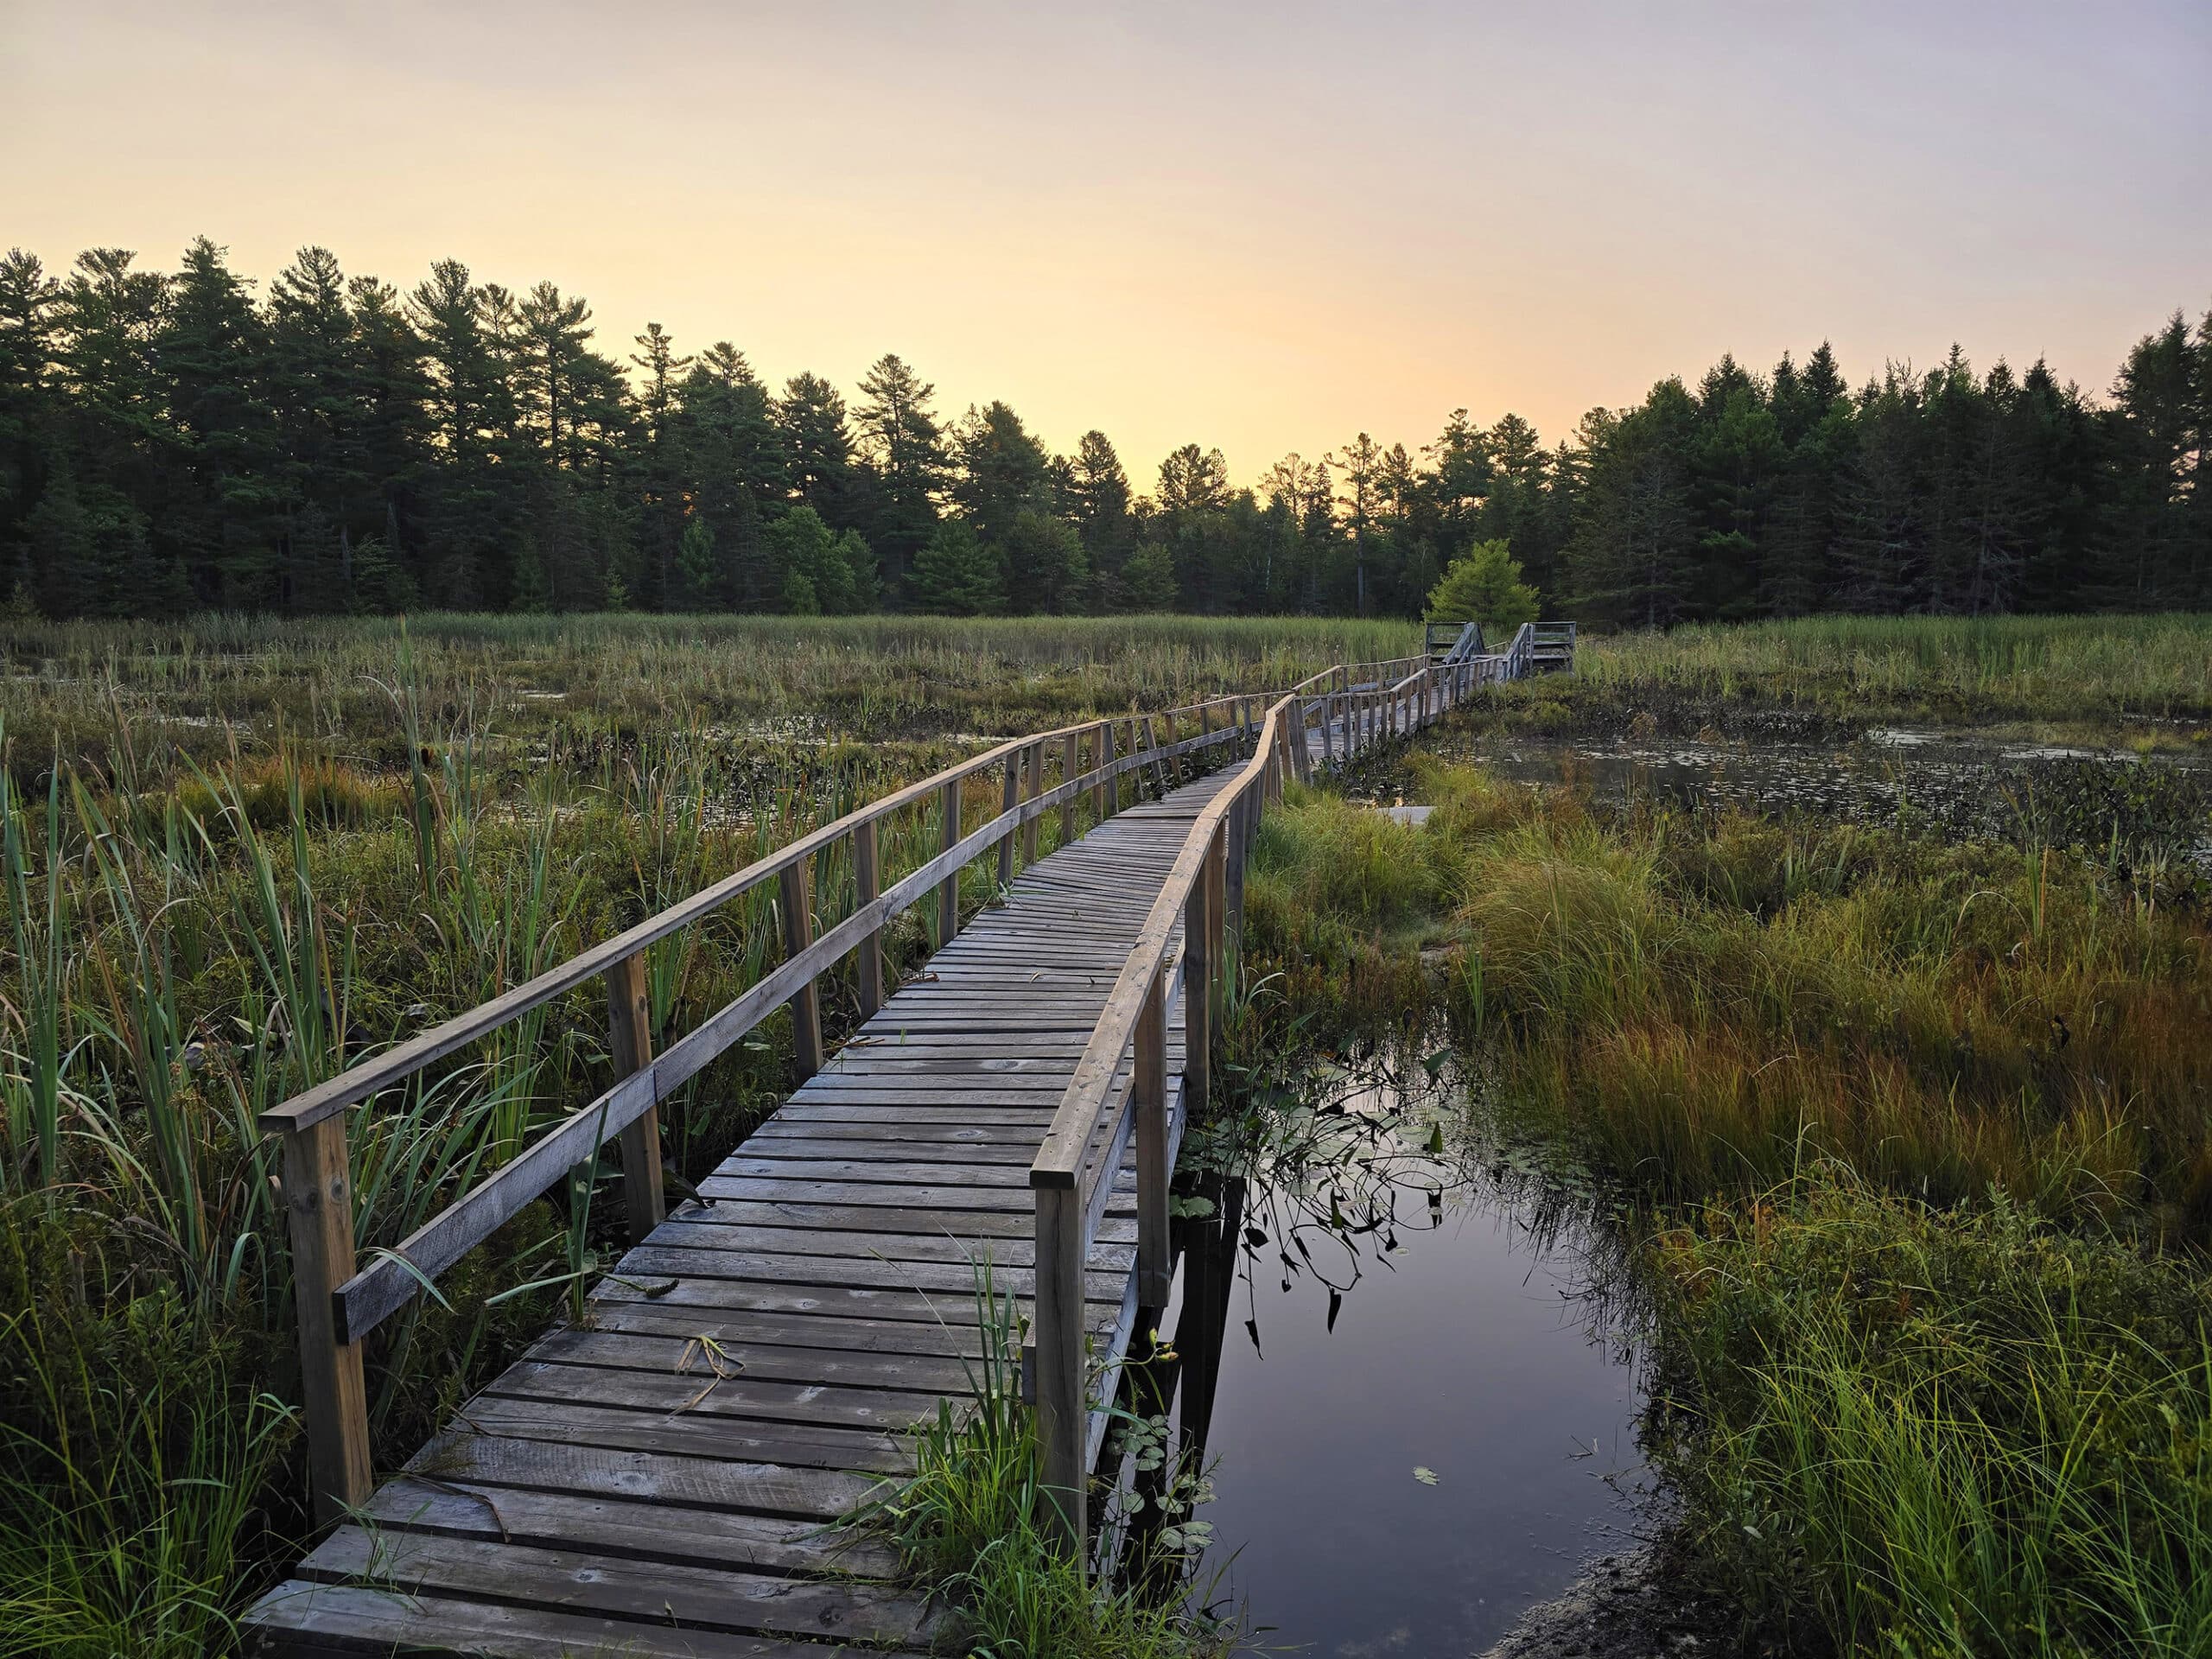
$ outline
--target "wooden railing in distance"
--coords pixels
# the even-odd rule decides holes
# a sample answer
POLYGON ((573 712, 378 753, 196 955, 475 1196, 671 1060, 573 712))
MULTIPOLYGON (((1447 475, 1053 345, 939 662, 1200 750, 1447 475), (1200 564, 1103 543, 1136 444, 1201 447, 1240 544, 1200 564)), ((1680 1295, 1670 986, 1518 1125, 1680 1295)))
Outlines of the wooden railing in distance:
POLYGON ((1317 721, 1323 760, 1351 755, 1433 722, 1481 686, 1524 673, 1535 631, 1524 626, 1505 653, 1432 665, 1425 657, 1327 670, 1293 688, 1268 709, 1249 758, 1198 815, 1114 985, 1029 1172, 1035 1204, 1034 1352, 1028 1358, 1042 1452, 1046 1523, 1056 1529, 1087 1567, 1092 1370, 1084 1324, 1084 1267, 1133 1135, 1136 1142, 1139 1303, 1147 1309, 1163 1306, 1170 1290, 1165 999, 1181 950, 1185 1024, 1184 1090, 1186 1111, 1205 1103, 1211 1091, 1211 1041, 1239 946, 1243 864, 1267 806, 1281 800, 1287 779, 1309 775, 1317 721), (1128 1058, 1132 1084, 1116 1101, 1113 1083, 1128 1058))
POLYGON ((939 944, 958 931, 960 872, 995 849, 1001 880, 1011 875, 1017 831, 1025 857, 1035 857, 1037 821, 1058 808, 1065 836, 1084 797, 1101 818, 1118 810, 1124 787, 1150 768, 1159 789, 1204 751, 1249 742, 1252 698, 1236 696, 1145 715, 1096 720, 1009 741, 850 812, 510 991, 343 1071, 260 1116, 260 1128, 282 1141, 282 1184, 292 1254, 309 1465, 319 1516, 327 1521, 366 1501, 372 1485, 361 1347, 363 1338, 523 1208, 612 1141, 619 1141, 630 1236, 640 1241, 663 1217, 658 1104, 783 1006, 793 1010, 798 1072, 809 1076, 823 1061, 817 978, 853 952, 862 1014, 880 1007, 884 993, 880 936, 889 920, 935 893, 939 944), (594 1100, 541 1132, 513 1158, 364 1268, 356 1260, 346 1111, 594 978, 605 982, 614 1081, 594 1100), (646 950, 772 880, 779 887, 785 960, 699 1026, 655 1055, 645 991, 646 950), (888 887, 882 886, 880 828, 892 815, 935 802, 942 850, 888 887), (817 935, 812 888, 815 861, 845 843, 855 878, 856 908, 817 935), (995 769, 1005 774, 1000 812, 971 830, 961 823, 963 786, 995 769), (1059 782, 1042 786, 1047 754, 1059 758, 1059 782))

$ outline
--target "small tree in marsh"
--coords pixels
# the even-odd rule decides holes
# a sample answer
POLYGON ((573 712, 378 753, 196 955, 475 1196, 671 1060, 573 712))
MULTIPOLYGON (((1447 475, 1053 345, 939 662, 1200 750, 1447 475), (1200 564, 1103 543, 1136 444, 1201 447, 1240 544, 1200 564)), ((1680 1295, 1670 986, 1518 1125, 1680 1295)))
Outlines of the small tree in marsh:
POLYGON ((1538 618, 1541 599, 1535 588, 1522 581, 1522 566, 1510 556, 1509 543, 1500 538, 1475 543, 1467 553, 1452 563, 1428 596, 1425 619, 1433 621, 1480 620, 1487 638, 1499 638, 1538 618))

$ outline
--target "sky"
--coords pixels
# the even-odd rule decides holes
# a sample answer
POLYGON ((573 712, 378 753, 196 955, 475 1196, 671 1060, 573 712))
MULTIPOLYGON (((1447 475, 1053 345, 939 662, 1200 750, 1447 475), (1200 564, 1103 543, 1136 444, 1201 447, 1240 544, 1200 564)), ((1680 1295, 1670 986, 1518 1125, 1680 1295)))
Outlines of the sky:
POLYGON ((549 278, 593 304, 599 350, 624 358, 649 320, 690 350, 729 338, 772 385, 809 369, 849 388, 880 353, 895 350, 936 385, 941 413, 1002 397, 1054 448, 1103 429, 1141 490, 1175 445, 1220 447, 1241 481, 1291 450, 1313 458, 1363 431, 1417 449, 1460 407, 1484 424, 1514 410, 1558 439, 1592 406, 1629 404, 1668 373, 1694 378, 1725 351, 1759 368, 1829 339, 1854 382, 1896 359, 1930 366, 1956 341, 1977 365, 2045 356, 2061 376, 2101 391, 2126 347, 2175 310, 2212 307, 2212 6, 2177 3, 1643 3, 1061 4, 627 0, 620 5, 0 0, 0 246, 22 245, 58 268, 87 245, 122 245, 166 268, 203 232, 264 283, 308 242, 405 289, 445 256, 512 288, 549 278))

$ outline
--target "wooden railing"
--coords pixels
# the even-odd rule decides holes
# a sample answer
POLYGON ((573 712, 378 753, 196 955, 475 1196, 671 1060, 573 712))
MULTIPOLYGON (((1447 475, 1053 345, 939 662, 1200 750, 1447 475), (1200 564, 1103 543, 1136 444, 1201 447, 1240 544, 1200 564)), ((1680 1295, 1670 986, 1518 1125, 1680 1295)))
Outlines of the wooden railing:
MULTIPOLYGON (((1224 697, 1163 711, 1084 721, 1014 739, 855 810, 511 990, 360 1063, 260 1116, 260 1128, 281 1141, 283 1197, 291 1249, 309 1467, 319 1516, 328 1521, 367 1501, 372 1486, 362 1347, 364 1339, 531 1202, 617 1141, 629 1237, 640 1242, 664 1217, 658 1104, 781 1007, 791 1008, 801 1080, 823 1064, 817 979, 851 955, 861 1018, 875 1014, 886 995, 881 934, 893 918, 935 894, 938 946, 958 932, 961 871, 994 852, 999 884, 1037 856, 1039 821, 1058 809, 1062 842, 1073 839, 1084 799, 1098 822, 1112 816, 1149 768, 1157 795, 1183 780, 1185 760, 1227 746, 1243 768, 1199 817, 1114 989, 1030 1173, 1037 1196, 1037 1381, 1050 1476, 1078 1537, 1084 1529, 1081 1264, 1132 1132, 1138 1136, 1141 1294, 1164 1298, 1167 1286, 1165 970, 1184 918, 1187 1105, 1203 1106, 1227 938, 1242 912, 1243 862, 1265 803, 1280 798, 1284 779, 1310 773, 1313 722, 1326 760, 1427 723, 1478 685, 1514 675, 1506 656, 1435 665, 1414 657, 1330 669, 1282 693, 1258 721, 1262 694, 1224 697), (357 1260, 346 1112, 439 1061, 595 979, 606 995, 613 1082, 365 1267, 357 1260), (653 1053, 645 952, 770 881, 777 884, 785 955, 780 963, 665 1050, 653 1053), (885 887, 880 827, 899 812, 936 817, 940 852, 885 887), (813 880, 820 860, 842 851, 854 875, 855 908, 817 934, 813 880), (970 830, 962 821, 966 785, 998 772, 1000 811, 970 830), (1135 1084, 1113 1125, 1101 1122, 1116 1069, 1135 1047, 1135 1084)), ((1525 673, 1529 628, 1515 640, 1525 673)))
POLYGON ((1087 1489, 1091 1465, 1092 1371, 1084 1325, 1084 1266, 1133 1135, 1135 1139, 1139 1305, 1157 1309, 1170 1289, 1166 1086, 1167 996, 1179 960, 1185 1012, 1185 1112, 1200 1110, 1210 1097, 1211 1040, 1240 942, 1242 868, 1265 809, 1281 799, 1286 779, 1310 775, 1317 720, 1322 760, 1345 758, 1431 723, 1481 686, 1526 673, 1535 632, 1524 626, 1506 653, 1433 665, 1424 658, 1327 671, 1292 689, 1268 709, 1249 758, 1198 815, 1109 996, 1029 1173, 1036 1208, 1034 1348, 1025 1366, 1034 1394, 1051 1522, 1088 1561, 1087 1489), (1115 1082, 1128 1060, 1131 1084, 1116 1102, 1115 1082))
POLYGON ((791 1007, 801 1079, 823 1062, 817 978, 853 954, 861 1016, 873 1015, 885 996, 881 935, 888 921, 935 893, 939 946, 959 930, 959 874, 971 861, 995 851, 1000 884, 1013 877, 1018 835, 1022 862, 1035 861, 1039 819, 1058 809, 1062 839, 1072 839, 1084 798, 1099 820, 1120 810, 1125 785, 1150 768, 1157 793, 1181 778, 1186 760, 1224 746, 1249 752, 1260 696, 1236 696, 1146 715, 1084 721, 1009 741, 850 812, 506 993, 352 1067, 260 1116, 260 1128, 282 1141, 282 1186, 292 1254, 309 1465, 319 1516, 327 1521, 367 1500, 372 1484, 362 1340, 524 1207, 613 1140, 619 1146, 629 1236, 638 1242, 664 1218, 658 1105, 780 1007, 791 1007), (614 1081, 594 1099, 540 1132, 518 1154, 364 1268, 356 1259, 346 1110, 596 978, 605 985, 614 1081), (778 885, 785 959, 687 1035, 655 1055, 645 988, 647 950, 770 881, 778 885), (933 812, 943 850, 887 887, 882 886, 880 828, 896 812, 933 812), (855 874, 855 908, 817 936, 812 886, 817 861, 841 849, 855 874), (1001 772, 999 813, 970 830, 962 823, 962 795, 972 779, 1001 772))

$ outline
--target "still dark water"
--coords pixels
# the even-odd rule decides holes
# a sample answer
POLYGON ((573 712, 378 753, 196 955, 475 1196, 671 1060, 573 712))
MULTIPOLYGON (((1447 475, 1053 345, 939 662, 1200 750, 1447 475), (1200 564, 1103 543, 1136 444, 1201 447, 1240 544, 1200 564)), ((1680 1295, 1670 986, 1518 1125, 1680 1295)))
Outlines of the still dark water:
POLYGON ((1319 1179, 1281 1171, 1246 1188, 1242 1223, 1268 1235, 1265 1245, 1238 1250, 1207 1446, 1217 1497, 1200 1515, 1216 1528, 1206 1570, 1224 1570, 1217 1592, 1243 1601, 1260 1645, 1329 1656, 1475 1654, 1503 1635, 1528 1607, 1560 1593, 1588 1556, 1628 1541, 1642 1465, 1631 1427, 1640 1402, 1629 1353, 1601 1335, 1589 1223, 1509 1195, 1470 1153, 1426 1156, 1428 1121, 1418 1111, 1391 1118, 1373 1166, 1319 1179), (1363 1238, 1321 1224, 1333 1189, 1346 1217, 1394 1217, 1363 1238), (1306 1246, 1287 1271, 1278 1255, 1294 1231, 1306 1246), (1331 1281, 1340 1297, 1331 1329, 1331 1281))

